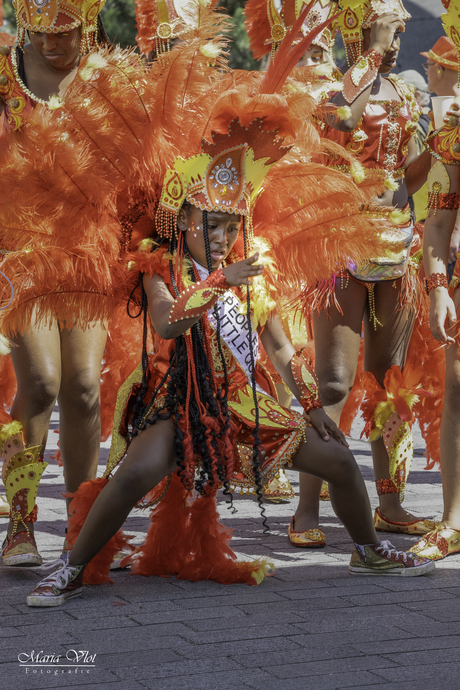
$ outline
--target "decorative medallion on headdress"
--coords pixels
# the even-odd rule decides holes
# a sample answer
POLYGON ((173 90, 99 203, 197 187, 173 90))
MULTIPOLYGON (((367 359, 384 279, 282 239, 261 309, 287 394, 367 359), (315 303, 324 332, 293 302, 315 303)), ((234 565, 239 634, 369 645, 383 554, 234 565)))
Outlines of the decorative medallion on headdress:
MULTIPOLYGON (((172 41, 180 36, 186 30, 189 19, 187 8, 190 4, 190 0, 135 0, 136 16, 136 22, 138 30, 136 41, 142 53, 148 56, 154 51, 156 57, 170 50, 172 41)), ((218 0, 202 0, 203 4, 209 6, 214 6, 218 0)))
POLYGON ((339 0, 339 6, 343 13, 338 16, 336 24, 341 33, 346 50, 348 60, 354 62, 359 58, 362 53, 363 34, 362 30, 370 27, 373 22, 381 15, 389 13, 396 13, 403 22, 410 19, 411 15, 406 11, 401 0, 339 0))
POLYGON ((82 25, 82 36, 89 39, 89 34, 97 33, 97 17, 107 0, 13 0, 16 15, 18 31, 18 45, 23 45, 25 37, 25 31, 48 33, 60 33, 68 31, 82 25))
POLYGON ((458 75, 458 80, 457 85, 460 86, 460 2, 457 0, 441 0, 446 12, 440 16, 441 18, 446 35, 454 44, 457 51, 458 75))
POLYGON ((277 161, 290 150, 278 136, 278 132, 264 130, 264 118, 257 118, 244 128, 237 118, 231 122, 226 133, 212 132, 212 142, 202 140, 201 153, 185 159, 177 157, 173 167, 166 172, 159 206, 157 212, 157 231, 161 236, 170 237, 176 232, 178 213, 185 200, 202 210, 240 214, 248 217, 250 221, 254 205, 261 190, 265 176, 277 161))
MULTIPOLYGON (((339 11, 336 2, 329 0, 314 0, 310 2, 306 0, 249 0, 245 6, 245 23, 250 42, 251 49, 255 58, 259 59, 270 52, 272 57, 287 33, 308 5, 308 12, 299 33, 299 39, 333 16, 339 11)), ((329 52, 333 45, 334 31, 328 26, 322 30, 320 34, 311 42, 329 52)))

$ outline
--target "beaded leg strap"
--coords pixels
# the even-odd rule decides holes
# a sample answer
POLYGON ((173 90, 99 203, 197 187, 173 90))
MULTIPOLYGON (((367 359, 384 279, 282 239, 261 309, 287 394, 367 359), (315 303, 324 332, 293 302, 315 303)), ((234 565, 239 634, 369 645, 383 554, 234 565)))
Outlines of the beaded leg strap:
POLYGON ((225 278, 222 269, 211 274, 206 280, 193 284, 184 290, 176 299, 173 304, 169 314, 169 325, 186 319, 196 318, 200 318, 206 314, 208 310, 212 308, 220 296, 230 289, 230 287, 225 278))
POLYGON ((10 507, 10 517, 13 522, 12 538, 17 533, 19 524, 23 524, 27 532, 29 532, 28 524, 37 520, 37 507, 35 502, 41 477, 48 463, 44 463, 40 455, 41 445, 25 449, 22 431, 7 439, 3 447, 3 462, 2 477, 5 488, 6 498, 10 507))
POLYGON ((343 80, 343 96, 348 103, 351 103, 377 79, 378 70, 382 62, 382 56, 377 50, 367 50, 358 60, 345 74, 343 80))
POLYGON ((385 494, 390 494, 394 493, 399 494, 399 491, 395 484, 393 480, 388 478, 380 479, 375 481, 376 485, 377 493, 379 496, 385 494))
POLYGON ((299 401, 306 413, 318 408, 323 407, 319 395, 319 390, 318 381, 314 372, 305 357, 302 349, 294 354, 291 360, 291 370, 294 380, 302 395, 299 401))

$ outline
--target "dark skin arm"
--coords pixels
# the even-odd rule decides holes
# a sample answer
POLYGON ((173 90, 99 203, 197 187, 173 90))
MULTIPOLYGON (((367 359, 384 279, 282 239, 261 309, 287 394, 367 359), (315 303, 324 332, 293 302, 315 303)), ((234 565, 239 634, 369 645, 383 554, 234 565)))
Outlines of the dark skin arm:
MULTIPOLYGON (((432 210, 425 223, 423 242, 425 272, 427 276, 436 273, 447 274, 447 265, 449 258, 449 250, 451 235, 457 219, 457 210, 438 210, 435 216, 432 210)), ((454 324, 457 318, 454 304, 446 287, 437 287, 429 292, 430 304, 430 328, 434 338, 445 344, 453 343, 454 339, 446 331, 446 319, 449 326, 454 324)), ((446 166, 451 183, 450 192, 457 194, 460 190, 460 171, 459 166, 446 166)))
POLYGON ((429 151, 424 151, 418 155, 416 148, 415 139, 413 136, 408 145, 408 156, 406 162, 406 169, 405 178, 408 196, 411 196, 421 188, 426 181, 431 165, 432 158, 429 151))
MULTIPOLYGON (((298 401, 300 401, 302 394, 295 382, 292 374, 290 362, 295 352, 294 348, 287 337, 278 316, 275 313, 266 324, 260 336, 262 342, 267 355, 275 368, 298 401)), ((321 437, 326 441, 332 436, 342 443, 343 445, 348 446, 346 439, 333 420, 329 418, 323 408, 312 410, 307 414, 311 422, 321 437)))

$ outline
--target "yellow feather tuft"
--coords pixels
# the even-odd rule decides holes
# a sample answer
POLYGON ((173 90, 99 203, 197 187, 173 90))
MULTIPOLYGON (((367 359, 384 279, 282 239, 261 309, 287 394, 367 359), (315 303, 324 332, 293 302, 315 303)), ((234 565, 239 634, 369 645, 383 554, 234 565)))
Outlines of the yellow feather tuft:
POLYGON ((399 185, 393 178, 389 177, 384 180, 384 186, 388 189, 392 191, 396 191, 399 189, 399 185))
POLYGON ((5 424, 0 428, 0 448, 10 439, 14 436, 18 434, 23 428, 21 422, 14 420, 5 424))
POLYGON ((251 573, 251 577, 255 580, 257 586, 266 578, 274 574, 275 568, 273 563, 265 559, 259 563, 259 568, 251 573))
POLYGON ((0 334, 0 356, 4 356, 8 354, 11 350, 11 346, 9 340, 4 336, 0 334))
MULTIPOLYGON (((265 325, 272 312, 276 309, 276 301, 272 295, 274 289, 262 274, 254 279, 251 288, 252 322, 254 328, 265 325)), ((274 259, 271 255, 271 246, 268 241, 259 236, 254 238, 253 245, 253 251, 258 252, 259 256, 258 263, 263 264, 266 271, 268 269, 272 276, 276 276, 277 272, 274 259)), ((242 306, 243 313, 245 313, 245 305, 242 306)))
POLYGON ((84 66, 79 72, 79 76, 82 81, 87 82, 91 78, 94 71, 96 70, 105 68, 108 64, 106 59, 101 55, 97 53, 91 53, 88 57, 84 66))
POLYGON ((390 215, 390 220, 396 225, 402 225, 406 223, 410 220, 411 215, 410 208, 406 211, 402 211, 396 208, 390 215))
POLYGON ((151 251, 152 247, 158 244, 159 243, 155 242, 152 238, 145 238, 138 243, 138 250, 143 252, 147 252, 151 251))
POLYGON ((62 107, 64 105, 63 104, 58 94, 52 94, 47 102, 47 106, 49 110, 56 110, 62 107))
POLYGON ((220 56, 221 50, 221 46, 213 41, 210 41, 202 46, 199 51, 207 58, 211 59, 215 59, 220 56))
POLYGON ((348 106, 343 106, 336 109, 335 114, 342 120, 346 120, 350 118, 351 118, 352 114, 351 108, 348 106))
POLYGON ((333 66, 330 64, 324 63, 317 66, 315 66, 314 70, 316 75, 319 76, 331 76, 333 73, 333 66))
POLYGON ((365 180, 366 174, 365 169, 363 165, 357 161, 353 161, 350 166, 350 171, 356 184, 360 184, 365 180))

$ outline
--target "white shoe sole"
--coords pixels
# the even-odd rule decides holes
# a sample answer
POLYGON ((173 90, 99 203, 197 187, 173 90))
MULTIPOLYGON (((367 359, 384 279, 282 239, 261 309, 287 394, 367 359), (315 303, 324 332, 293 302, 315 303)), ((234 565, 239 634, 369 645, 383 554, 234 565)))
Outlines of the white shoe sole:
POLYGON ((25 567, 33 566, 42 565, 43 561, 42 557, 38 554, 20 554, 9 556, 3 556, 2 559, 3 565, 8 566, 27 566, 25 567))
POLYGON ((82 587, 75 590, 70 593, 64 594, 60 596, 54 597, 48 597, 37 595, 29 595, 27 598, 27 605, 31 607, 54 607, 58 606, 63 605, 66 599, 69 599, 74 597, 81 596, 83 591, 83 587, 82 587))
POLYGON ((393 576, 412 577, 424 575, 436 569, 436 564, 433 561, 419 566, 403 568, 405 567, 381 570, 364 566, 353 566, 349 565, 349 572, 353 574, 373 575, 382 576, 393 576))

